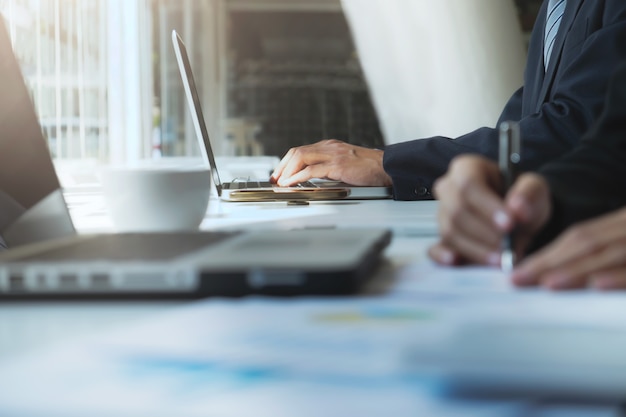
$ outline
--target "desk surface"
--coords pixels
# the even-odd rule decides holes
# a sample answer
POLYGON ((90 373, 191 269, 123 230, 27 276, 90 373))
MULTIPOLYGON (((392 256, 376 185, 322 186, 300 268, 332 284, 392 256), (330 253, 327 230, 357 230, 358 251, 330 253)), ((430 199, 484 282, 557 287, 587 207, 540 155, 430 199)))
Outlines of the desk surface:
MULTIPOLYGON (((395 235, 386 252, 387 264, 381 268, 369 291, 379 293, 384 291, 394 270, 424 257, 424 249, 437 235, 434 221, 436 202, 396 202, 389 200, 330 202, 315 202, 308 206, 288 206, 284 203, 229 203, 213 199, 201 228, 207 230, 248 228, 253 229, 287 229, 307 227, 390 227, 395 235)), ((32 349, 41 349, 57 343, 148 317, 152 314, 188 304, 184 301, 169 301, 137 302, 128 301, 124 302, 77 302, 11 303, 0 305, 0 359, 32 349)), ((68 199, 73 212, 73 218, 79 232, 111 231, 111 220, 106 215, 98 193, 77 193, 68 199)))
MULTIPOLYGON (((368 292, 380 296, 367 298, 377 300, 396 298, 410 301, 411 295, 402 284, 399 277, 412 265, 424 264, 426 248, 436 239, 436 202, 399 202, 384 200, 313 203, 308 206, 288 206, 283 203, 226 203, 213 200, 201 228, 209 230, 238 228, 285 229, 304 227, 346 227, 383 226, 393 230, 394 237, 386 252, 387 263, 379 272, 368 292)), ((178 314, 197 303, 178 302, 10 303, 0 305, 0 368, 18 363, 28 372, 29 358, 68 345, 80 345, 84 339, 126 328, 159 317, 178 314)), ((504 401, 465 401, 450 403, 424 392, 418 393, 406 392, 406 388, 392 385, 379 387, 385 394, 381 404, 397 404, 397 415, 478 416, 535 416, 618 416, 619 408, 611 405, 587 405, 528 400, 504 401)), ((290 398, 292 408, 272 408, 276 404, 269 401, 275 393, 260 391, 234 397, 220 397, 222 405, 248 401, 248 409, 239 407, 234 410, 217 409, 217 415, 249 415, 257 401, 267 407, 260 415, 295 415, 281 413, 286 409, 303 415, 324 413, 330 415, 378 415, 371 389, 355 381, 340 397, 329 390, 326 394, 337 403, 318 408, 311 405, 310 388, 303 387, 303 392, 291 386, 289 393, 303 398, 290 398), (308 413, 298 407, 298 401, 311 407, 308 413)), ((110 220, 99 212, 101 208, 95 195, 84 197, 80 194, 70 196, 74 218, 80 231, 91 231, 110 229, 110 220)), ((233 308, 230 304, 222 305, 223 300, 200 301, 200 308, 233 308)), ((241 308, 235 307, 236 312, 257 308, 253 299, 250 303, 244 300, 241 308)), ((282 308, 281 301, 273 300, 268 306, 262 303, 260 309, 282 308)), ((161 410, 164 415, 182 415, 177 408, 169 409, 161 410)), ((311 300, 291 300, 292 305, 307 305, 311 300)), ((144 415, 139 409, 126 415, 144 415)), ((187 415, 201 415, 195 410, 187 415)), ((286 398, 274 399, 282 404, 286 398)), ((320 391, 320 399, 324 399, 325 393, 320 391)), ((51 410, 50 415, 57 415, 51 410)))

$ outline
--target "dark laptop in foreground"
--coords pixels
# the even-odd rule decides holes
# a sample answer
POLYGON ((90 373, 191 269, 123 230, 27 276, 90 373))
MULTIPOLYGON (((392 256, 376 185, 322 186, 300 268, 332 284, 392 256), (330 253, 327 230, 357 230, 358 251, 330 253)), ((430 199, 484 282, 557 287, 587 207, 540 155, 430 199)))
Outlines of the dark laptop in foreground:
POLYGON ((347 294, 355 292, 373 273, 383 250, 390 241, 390 233, 384 230, 310 230, 215 233, 191 232, 152 234, 120 234, 76 235, 51 158, 18 65, 14 56, 4 21, 0 18, 0 121, 0 234, 9 249, 0 252, 0 299, 95 298, 173 298, 215 296, 240 296, 249 294, 289 295, 312 294, 347 294))
POLYGON ((291 187, 279 187, 270 183, 268 179, 257 181, 243 181, 221 182, 199 98, 186 48, 181 38, 176 31, 172 31, 172 41, 178 65, 200 148, 206 163, 210 165, 214 183, 217 189, 218 196, 227 201, 268 201, 325 200, 348 199, 383 199, 392 197, 391 187, 377 186, 356 186, 337 181, 314 180, 291 187))

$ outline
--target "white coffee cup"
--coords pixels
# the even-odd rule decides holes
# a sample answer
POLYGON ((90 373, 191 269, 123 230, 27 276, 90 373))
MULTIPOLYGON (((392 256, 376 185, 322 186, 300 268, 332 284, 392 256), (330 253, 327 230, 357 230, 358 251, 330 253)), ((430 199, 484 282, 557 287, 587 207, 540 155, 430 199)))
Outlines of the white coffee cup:
POLYGON ((194 168, 159 166, 139 166, 137 167, 110 167, 103 169, 101 176, 105 202, 116 230, 122 232, 167 232, 185 230, 197 230, 205 215, 208 206, 211 182, 210 171, 205 168, 194 168))

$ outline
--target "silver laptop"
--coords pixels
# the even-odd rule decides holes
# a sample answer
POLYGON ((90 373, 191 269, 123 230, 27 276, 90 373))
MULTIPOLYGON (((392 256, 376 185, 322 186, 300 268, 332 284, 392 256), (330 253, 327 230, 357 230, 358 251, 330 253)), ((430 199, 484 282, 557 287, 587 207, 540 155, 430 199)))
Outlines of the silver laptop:
POLYGON ((85 298, 174 298, 212 296, 240 296, 248 294, 292 295, 305 294, 347 294, 358 290, 362 282, 371 276, 383 250, 390 240, 390 233, 380 229, 342 230, 310 230, 214 233, 192 232, 149 234, 120 234, 76 235, 40 125, 12 49, 4 21, 0 18, 0 155, 0 232, 6 248, 0 252, 0 299, 85 298))
POLYGON ((392 197, 392 187, 356 186, 337 181, 314 180, 291 187, 279 187, 269 182, 269 178, 257 180, 222 182, 218 172, 198 94, 185 44, 175 30, 172 33, 172 41, 178 65, 200 148, 206 163, 210 165, 218 195, 223 199, 229 201, 300 200, 366 199, 383 199, 392 197))

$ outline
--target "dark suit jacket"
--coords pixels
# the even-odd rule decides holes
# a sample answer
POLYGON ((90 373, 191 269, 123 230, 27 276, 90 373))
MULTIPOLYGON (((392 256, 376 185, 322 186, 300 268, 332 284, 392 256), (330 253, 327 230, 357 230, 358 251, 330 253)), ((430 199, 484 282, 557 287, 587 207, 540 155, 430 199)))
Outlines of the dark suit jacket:
MULTIPOLYGON (((572 149, 597 118, 602 110, 607 85, 610 75, 622 60, 626 59, 626 0, 569 0, 561 24, 547 73, 543 64, 543 39, 547 1, 541 7, 531 38, 524 78, 524 86, 514 93, 506 105, 498 121, 511 120, 519 121, 523 143, 522 156, 522 169, 533 170, 572 149)), ((434 181, 444 174, 452 158, 463 153, 479 153, 493 159, 497 158, 497 129, 484 127, 454 140, 442 137, 417 140, 386 146, 384 153, 384 169, 393 178, 394 198, 400 200, 432 199, 431 191, 434 181)))
POLYGON ((543 233, 535 243, 536 247, 548 242, 570 225, 614 210, 626 205, 626 62, 616 72, 609 85, 605 108, 598 121, 584 138, 576 149, 543 167, 539 172, 545 177, 550 185, 553 201, 553 213, 550 221, 543 233))

